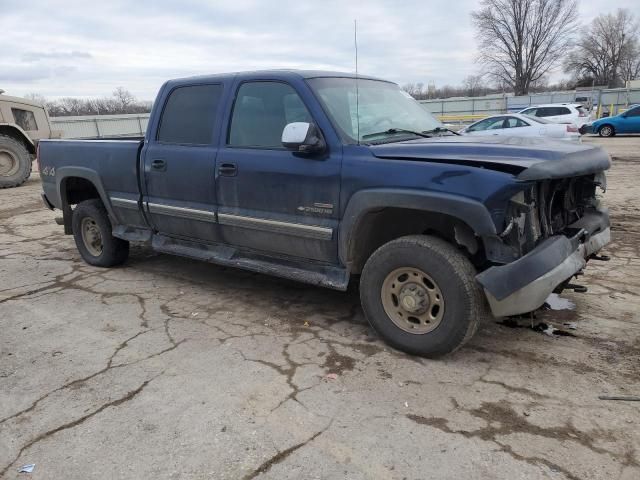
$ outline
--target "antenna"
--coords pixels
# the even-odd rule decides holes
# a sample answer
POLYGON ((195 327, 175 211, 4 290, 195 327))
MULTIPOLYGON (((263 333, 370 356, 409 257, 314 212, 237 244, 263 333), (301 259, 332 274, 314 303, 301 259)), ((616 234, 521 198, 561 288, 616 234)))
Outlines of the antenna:
POLYGON ((355 73, 356 95, 356 110, 357 132, 357 144, 360 145, 360 137, 359 114, 359 93, 358 70, 358 55, 357 32, 357 19, 354 19, 354 36, 355 58, 355 73))

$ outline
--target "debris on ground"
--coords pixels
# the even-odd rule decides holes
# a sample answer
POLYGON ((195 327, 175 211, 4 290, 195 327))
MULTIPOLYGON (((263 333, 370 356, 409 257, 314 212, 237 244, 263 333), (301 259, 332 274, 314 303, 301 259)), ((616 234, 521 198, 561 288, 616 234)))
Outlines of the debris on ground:
POLYGON ((337 380, 338 376, 338 374, 334 373, 330 373, 326 375, 326 378, 332 380, 337 380))
POLYGON ((24 465, 18 469, 18 473, 32 473, 35 467, 35 464, 26 464, 28 465, 24 465))
POLYGON ((572 330, 576 330, 577 328, 577 324, 573 322, 564 322, 563 325, 572 330))
POLYGON ((309 327, 310 325, 308 321, 305 321, 303 325, 306 327, 309 327))
POLYGON ((640 401, 640 396, 613 396, 601 395, 597 397, 601 400, 607 400, 626 401, 640 401))
POLYGON ((567 336, 574 337, 575 335, 571 333, 564 330, 559 329, 551 325, 544 322, 541 322, 536 325, 532 327, 531 326, 532 330, 543 333, 549 336, 567 336))
POLYGON ((555 311, 560 310, 573 310, 577 307, 571 300, 561 297, 558 294, 552 293, 547 298, 545 301, 544 308, 555 311))
MULTIPOLYGON (((516 317, 512 318, 506 318, 496 323, 511 328, 525 328, 530 329, 536 332, 545 334, 552 337, 559 336, 575 337, 576 335, 570 332, 558 328, 544 322, 539 322, 535 324, 530 320, 528 324, 520 323, 516 317)), ((567 322, 564 325, 573 330, 577 328, 576 324, 567 322)))

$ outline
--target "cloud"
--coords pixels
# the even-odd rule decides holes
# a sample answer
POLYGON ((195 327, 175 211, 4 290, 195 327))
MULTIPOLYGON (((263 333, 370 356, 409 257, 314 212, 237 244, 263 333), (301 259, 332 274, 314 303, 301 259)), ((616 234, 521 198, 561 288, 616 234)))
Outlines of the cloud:
MULTIPOLYGON (((27 65, 27 66, 16 64, 0 64, 0 83, 3 85, 10 84, 31 84, 34 82, 47 79, 51 77, 51 70, 47 67, 27 65)), ((4 89, 9 93, 12 93, 5 85, 4 89)))
POLYGON ((76 59, 90 59, 94 57, 88 52, 79 51, 61 52, 54 51, 46 52, 32 52, 26 52, 22 54, 22 59, 26 62, 36 62, 42 60, 53 60, 76 59))
MULTIPOLYGON (((215 2, 203 0, 143 0, 136 2, 117 0, 92 4, 90 10, 85 0, 66 0, 64 9, 46 0, 0 1, 3 20, 3 41, 0 65, 0 87, 15 95, 36 92, 51 97, 108 95, 118 86, 124 86, 141 99, 152 99, 163 82, 170 78, 201 74, 269 68, 304 68, 354 71, 353 19, 358 19, 359 72, 402 82, 434 82, 438 85, 461 83, 464 77, 477 72, 475 39, 469 13, 478 7, 478 0, 461 0, 444 3, 440 0, 367 0, 325 0, 321 2, 297 2, 250 0, 215 2)), ((589 17, 602 6, 595 0, 583 0, 579 8, 589 17)), ((633 9, 636 0, 610 0, 606 10, 627 6, 633 9)))

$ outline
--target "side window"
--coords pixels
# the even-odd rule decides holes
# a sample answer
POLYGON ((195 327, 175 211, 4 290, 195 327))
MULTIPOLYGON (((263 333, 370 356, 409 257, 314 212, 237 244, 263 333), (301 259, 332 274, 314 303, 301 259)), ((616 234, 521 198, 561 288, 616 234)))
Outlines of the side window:
POLYGON ((34 114, 32 111, 15 108, 11 109, 16 124, 21 128, 26 131, 37 131, 38 129, 34 114))
POLYGON ((542 107, 537 109, 536 116, 539 117, 547 117, 552 116, 554 115, 553 108, 549 107, 542 107))
POLYGON ((521 114, 529 115, 532 116, 536 116, 537 109, 535 108, 530 108, 532 109, 528 109, 521 112, 521 114))
POLYGON ((467 129, 467 131, 471 132, 476 131, 483 131, 488 129, 493 126, 497 122, 502 122, 503 117, 499 117, 495 118, 491 118, 485 119, 479 122, 467 129))
POLYGON ((244 83, 239 87, 234 106, 229 131, 228 142, 229 146, 245 147, 282 148, 281 138, 283 130, 286 124, 294 122, 311 122, 311 116, 299 96, 291 86, 284 83, 283 82, 250 82, 244 83))
POLYGON ((628 111, 627 116, 628 117, 635 117, 640 116, 640 107, 638 107, 628 111))
POLYGON ((507 117, 505 128, 514 128, 528 126, 523 121, 515 117, 507 117))
POLYGON ((157 141, 164 143, 195 145, 206 145, 211 143, 214 129, 214 124, 222 93, 222 85, 199 85, 179 87, 173 90, 169 96, 163 110, 157 135, 157 141))
POLYGON ((567 115, 571 114, 571 112, 569 108, 565 107, 557 107, 555 108, 556 112, 554 115, 567 115))
POLYGON ((504 117, 500 117, 492 119, 487 128, 487 129, 492 130, 505 128, 505 123, 506 118, 504 117))

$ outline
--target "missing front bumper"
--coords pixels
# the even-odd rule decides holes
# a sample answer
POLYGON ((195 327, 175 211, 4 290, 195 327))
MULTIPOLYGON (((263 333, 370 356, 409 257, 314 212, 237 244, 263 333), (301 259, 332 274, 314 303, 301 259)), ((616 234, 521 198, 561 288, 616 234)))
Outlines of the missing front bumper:
POLYGON ((598 251, 610 241, 610 228, 608 227, 600 232, 592 235, 583 243, 579 243, 579 239, 560 236, 550 238, 524 257, 504 266, 490 268, 478 275, 476 279, 483 287, 493 315, 499 317, 521 314, 530 312, 540 307, 557 286, 574 275, 585 267, 587 258, 598 251))

